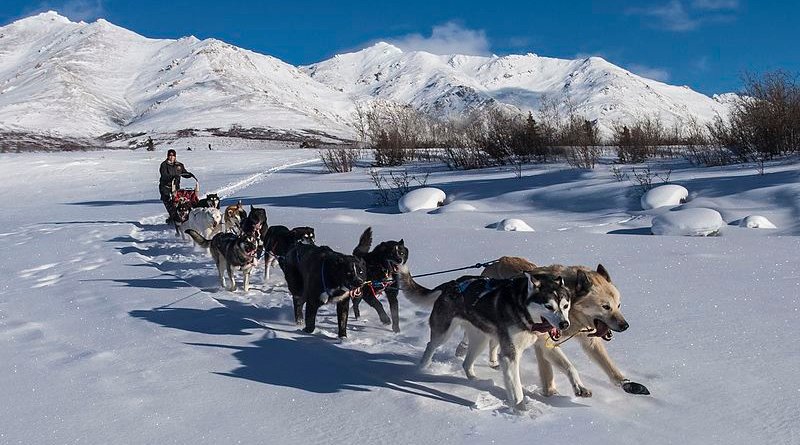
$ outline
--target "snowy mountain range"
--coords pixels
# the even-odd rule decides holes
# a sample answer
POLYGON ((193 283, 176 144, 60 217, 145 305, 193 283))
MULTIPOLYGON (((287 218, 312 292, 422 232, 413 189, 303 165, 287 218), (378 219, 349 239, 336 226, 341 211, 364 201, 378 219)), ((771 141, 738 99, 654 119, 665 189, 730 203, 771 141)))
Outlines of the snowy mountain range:
POLYGON ((673 86, 638 76, 597 57, 569 60, 540 57, 534 54, 485 57, 457 55, 439 55, 418 51, 406 52, 382 42, 357 52, 337 56, 309 66, 296 67, 275 58, 239 48, 214 39, 149 39, 101 19, 92 23, 74 22, 51 11, 16 21, 0 29, 0 132, 90 138, 119 134, 120 139, 133 134, 166 135, 189 129, 227 131, 231 128, 260 129, 266 137, 323 135, 340 140, 355 136, 350 124, 356 103, 378 99, 405 103, 440 116, 451 116, 487 106, 500 106, 522 111, 537 110, 545 97, 556 99, 563 111, 570 107, 607 130, 615 122, 626 122, 638 117, 659 116, 666 125, 695 118, 701 123, 726 110, 724 103, 684 87, 673 86))

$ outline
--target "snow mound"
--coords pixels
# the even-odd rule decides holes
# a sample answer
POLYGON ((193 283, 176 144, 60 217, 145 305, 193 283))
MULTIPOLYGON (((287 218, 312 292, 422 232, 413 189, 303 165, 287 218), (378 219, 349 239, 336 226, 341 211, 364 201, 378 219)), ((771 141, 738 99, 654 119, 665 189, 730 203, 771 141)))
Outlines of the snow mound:
POLYGON ((640 200, 642 209, 647 210, 665 206, 675 206, 685 202, 688 196, 688 190, 684 187, 679 185, 669 184, 656 187, 650 190, 643 195, 640 200))
POLYGON ((470 204, 462 202, 453 202, 438 208, 430 212, 436 214, 449 213, 456 213, 473 211, 477 210, 476 207, 470 204))
POLYGON ((523 221, 519 219, 513 218, 509 218, 501 221, 496 224, 496 229, 502 231, 511 231, 532 232, 535 230, 523 221))
POLYGON ((742 219, 739 223, 739 227, 749 228, 772 229, 778 228, 770 221, 765 217, 757 215, 751 215, 742 219))
POLYGON ((706 236, 712 235, 716 235, 725 224, 719 212, 715 210, 706 208, 692 208, 659 215, 653 219, 651 231, 656 235, 706 236))
POLYGON ((431 187, 425 187, 410 191, 400 198, 398 202, 398 208, 403 213, 407 213, 425 209, 436 209, 445 201, 446 195, 442 190, 431 187))

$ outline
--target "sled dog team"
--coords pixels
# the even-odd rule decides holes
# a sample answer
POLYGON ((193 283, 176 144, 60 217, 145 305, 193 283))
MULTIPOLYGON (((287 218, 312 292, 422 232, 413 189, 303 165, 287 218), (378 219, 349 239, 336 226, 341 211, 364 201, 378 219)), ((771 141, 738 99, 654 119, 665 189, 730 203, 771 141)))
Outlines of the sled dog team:
POLYGON ((183 228, 198 245, 208 249, 217 266, 221 287, 236 291, 235 269, 242 270, 244 291, 250 288, 250 273, 256 266, 259 257, 264 256, 264 281, 269 281, 270 269, 277 263, 282 270, 293 301, 295 320, 308 333, 314 332, 317 312, 323 304, 336 304, 338 337, 347 337, 347 324, 351 301, 355 318, 360 316, 359 305, 362 299, 375 309, 382 323, 399 333, 398 289, 414 304, 430 308, 430 338, 420 363, 423 368, 430 364, 435 350, 446 342, 456 327, 462 327, 465 336, 454 353, 464 357, 463 368, 468 379, 476 379, 473 367, 476 359, 488 346, 490 366, 501 370, 509 405, 516 410, 525 410, 524 393, 519 370, 522 353, 532 345, 537 360, 543 396, 557 395, 552 366, 566 373, 576 397, 591 397, 592 393, 583 383, 576 369, 558 345, 575 337, 586 353, 607 375, 614 384, 632 394, 650 394, 643 385, 629 381, 615 365, 603 343, 612 339, 612 332, 624 332, 629 326, 620 309, 621 297, 607 270, 600 264, 595 270, 582 266, 538 266, 523 258, 503 257, 489 264, 479 276, 463 276, 428 289, 415 281, 406 264, 409 252, 403 240, 380 242, 372 251, 372 229, 366 228, 351 255, 337 252, 326 246, 316 246, 313 227, 268 226, 266 210, 251 206, 248 213, 240 202, 219 213, 219 218, 189 218, 183 228), (391 316, 387 314, 377 297, 386 293, 391 316), (231 285, 226 285, 226 272, 231 285))

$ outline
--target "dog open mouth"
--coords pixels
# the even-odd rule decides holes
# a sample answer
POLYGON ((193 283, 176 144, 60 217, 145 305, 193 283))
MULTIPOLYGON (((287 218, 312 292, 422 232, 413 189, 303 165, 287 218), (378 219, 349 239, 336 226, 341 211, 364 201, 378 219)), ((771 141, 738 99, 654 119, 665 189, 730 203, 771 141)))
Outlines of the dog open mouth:
POLYGON ((558 341, 561 337, 561 332, 558 328, 554 327, 542 317, 540 323, 535 323, 531 326, 531 330, 537 332, 548 333, 552 341, 558 341))
POLYGON ((606 341, 610 341, 613 337, 613 333, 610 329, 609 326, 599 319, 594 319, 595 332, 587 335, 590 337, 599 337, 606 341))

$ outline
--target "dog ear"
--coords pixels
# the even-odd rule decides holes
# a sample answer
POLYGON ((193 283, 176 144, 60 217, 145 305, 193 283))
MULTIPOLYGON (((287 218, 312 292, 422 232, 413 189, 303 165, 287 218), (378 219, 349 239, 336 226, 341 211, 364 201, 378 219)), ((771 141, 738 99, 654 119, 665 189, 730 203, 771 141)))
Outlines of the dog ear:
POLYGON ((558 276, 555 280, 559 287, 564 287, 565 285, 564 280, 562 276, 558 276))
POLYGON ((401 238, 399 242, 400 245, 404 245, 404 240, 401 238))
POLYGON ((611 282, 611 280, 610 276, 608 272, 602 264, 598 264, 597 269, 597 273, 598 273, 602 276, 609 282, 611 282))
POLYGON ((581 297, 586 295, 591 291, 592 284, 587 275, 584 271, 579 269, 577 272, 575 294, 576 297, 581 297))

